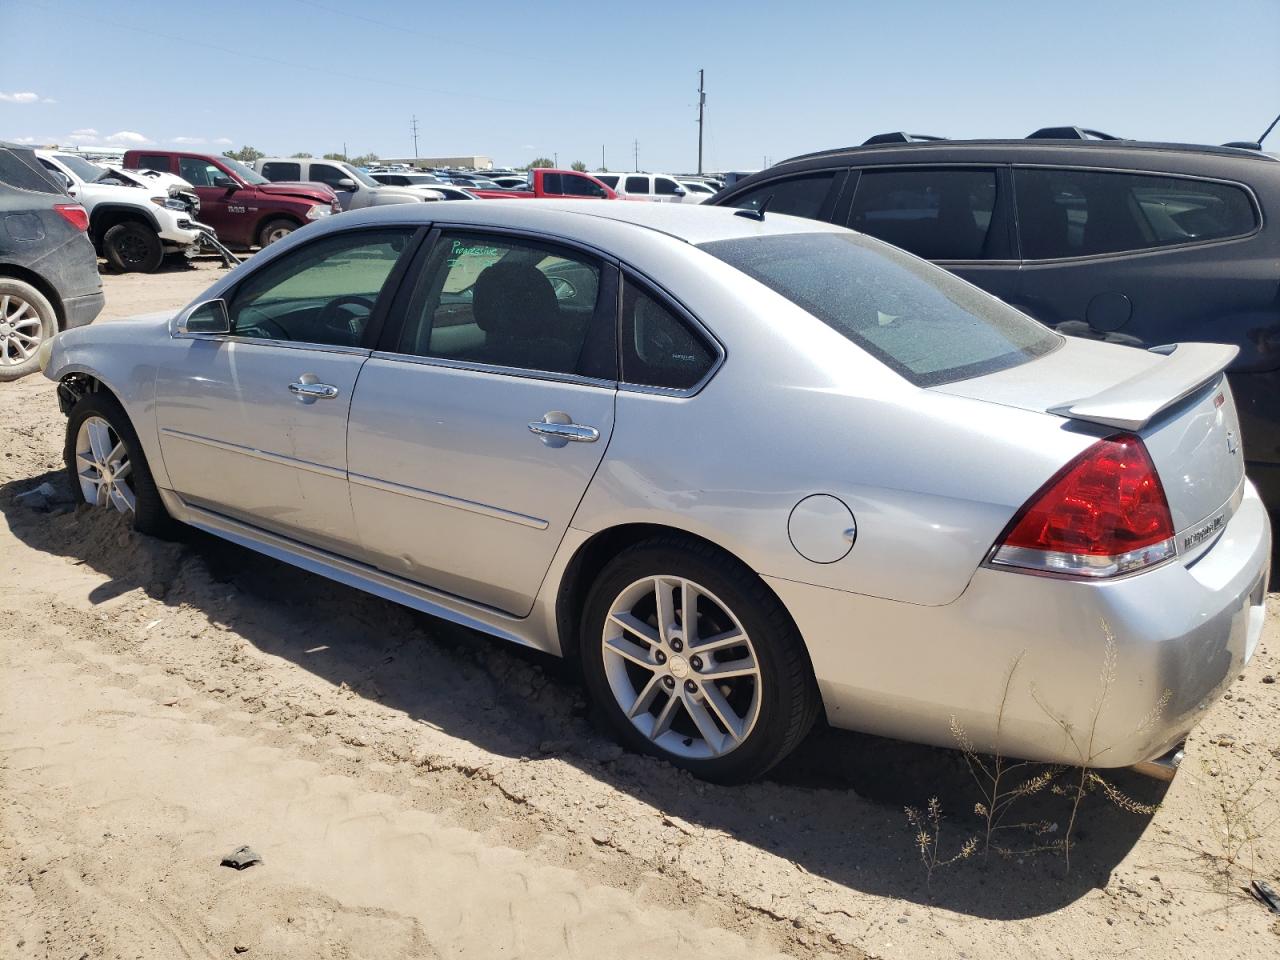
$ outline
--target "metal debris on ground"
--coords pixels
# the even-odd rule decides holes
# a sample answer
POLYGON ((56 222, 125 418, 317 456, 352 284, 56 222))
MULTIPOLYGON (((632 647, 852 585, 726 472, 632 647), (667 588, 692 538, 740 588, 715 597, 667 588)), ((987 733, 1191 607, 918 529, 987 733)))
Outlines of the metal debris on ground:
POLYGON ((1264 880, 1255 879, 1247 889, 1252 896, 1274 913, 1280 914, 1280 896, 1272 885, 1264 880))

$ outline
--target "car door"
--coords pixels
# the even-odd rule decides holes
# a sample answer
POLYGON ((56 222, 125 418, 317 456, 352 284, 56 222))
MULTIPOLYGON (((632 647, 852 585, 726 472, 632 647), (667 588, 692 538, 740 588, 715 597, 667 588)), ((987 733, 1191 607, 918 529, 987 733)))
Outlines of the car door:
POLYGON ((553 556, 609 442, 613 427, 616 390, 617 269, 592 254, 532 236, 449 228, 439 234, 421 256, 415 286, 395 312, 404 318, 398 329, 389 327, 379 348, 361 371, 351 408, 348 448, 351 501, 366 562, 433 588, 517 615, 528 614, 553 556))
POLYGON ((346 439, 347 418, 359 369, 369 355, 374 323, 386 308, 385 293, 397 263, 412 244, 413 228, 372 228, 322 236, 250 272, 225 298, 232 329, 224 335, 180 334, 174 360, 157 371, 156 414, 164 463, 175 491, 190 504, 335 552, 351 551, 356 539, 347 488, 346 439))
POLYGON ((235 201, 237 190, 224 185, 221 181, 231 179, 221 168, 208 159, 194 156, 179 156, 178 161, 178 175, 191 184, 200 201, 200 221, 212 227, 221 241, 234 246, 247 246, 253 243, 251 218, 244 204, 235 201))
POLYGON ((999 165, 912 165, 908 167, 866 167, 857 173, 847 223, 850 228, 873 236, 927 259, 1010 303, 1016 301, 1019 264, 1012 241, 1010 183, 1007 169, 999 165))

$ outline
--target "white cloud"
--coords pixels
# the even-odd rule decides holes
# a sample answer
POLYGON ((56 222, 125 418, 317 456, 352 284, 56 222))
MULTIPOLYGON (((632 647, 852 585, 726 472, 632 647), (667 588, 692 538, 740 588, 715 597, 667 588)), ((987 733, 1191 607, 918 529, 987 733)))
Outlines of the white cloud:
POLYGON ((125 130, 114 133, 105 138, 107 143, 118 144, 125 144, 144 145, 153 143, 154 142, 142 134, 137 132, 125 130))
POLYGON ((41 98, 37 93, 26 91, 28 92, 16 92, 10 93, 0 92, 0 102, 17 103, 32 103, 39 102, 41 98))
POLYGON ((93 128, 81 128, 72 131, 66 139, 75 143, 91 143, 99 139, 99 132, 93 128))
POLYGON ((36 144, 45 142, 44 140, 29 136, 21 137, 14 138, 13 142, 21 144, 36 144))
POLYGON ((207 142, 205 138, 201 137, 178 136, 172 138, 171 142, 178 145, 199 145, 207 142))
POLYGON ((217 145, 232 145, 233 141, 229 138, 224 137, 220 137, 213 140, 212 142, 217 145))

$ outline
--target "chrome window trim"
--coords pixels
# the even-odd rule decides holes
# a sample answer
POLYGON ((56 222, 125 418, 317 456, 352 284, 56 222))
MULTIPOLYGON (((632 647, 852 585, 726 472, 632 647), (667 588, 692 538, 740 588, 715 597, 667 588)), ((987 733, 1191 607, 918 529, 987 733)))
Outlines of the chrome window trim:
POLYGON ((341 345, 331 345, 299 341, 274 340, 227 334, 183 333, 173 332, 171 338, 177 340, 197 340, 221 342, 251 344, 288 349, 358 356, 368 356, 372 351, 366 347, 353 347, 341 345))
POLYGON ((440 357, 431 357, 388 351, 373 351, 371 358, 465 371, 545 381, 616 390, 619 386, 616 381, 550 371, 542 371, 440 357))

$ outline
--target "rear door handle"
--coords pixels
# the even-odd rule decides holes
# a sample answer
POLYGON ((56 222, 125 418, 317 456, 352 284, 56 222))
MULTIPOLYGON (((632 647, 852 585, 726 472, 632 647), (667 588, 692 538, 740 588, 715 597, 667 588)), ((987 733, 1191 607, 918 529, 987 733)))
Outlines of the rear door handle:
MULTIPOLYGON (((568 442, 596 442, 600 435, 596 428, 577 424, 572 422, 545 419, 528 423, 529 430, 543 439, 548 445, 561 446, 568 442)), ((548 414, 548 418, 554 415, 548 414)))
POLYGON ((289 384, 288 390, 302 401, 312 401, 320 399, 334 399, 340 394, 337 387, 331 385, 311 382, 298 381, 289 384))

